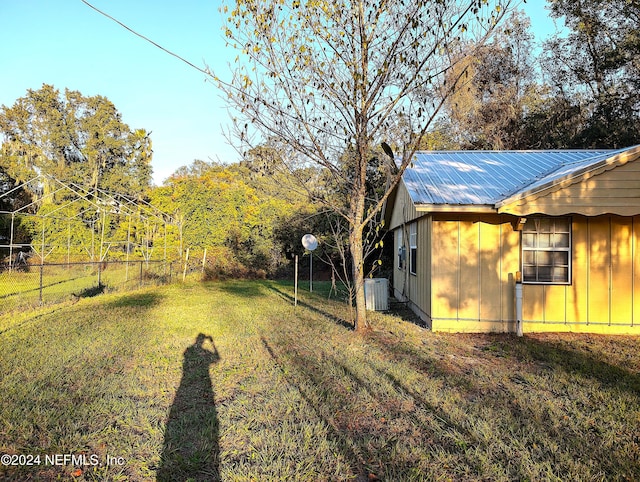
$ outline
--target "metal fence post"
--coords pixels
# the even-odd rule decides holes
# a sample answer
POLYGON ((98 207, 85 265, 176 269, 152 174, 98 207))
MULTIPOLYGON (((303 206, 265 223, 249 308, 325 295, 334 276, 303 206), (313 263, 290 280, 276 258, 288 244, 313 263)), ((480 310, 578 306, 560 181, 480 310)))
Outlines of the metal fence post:
POLYGON ((43 304, 43 269, 44 265, 41 263, 40 267, 39 294, 39 300, 40 304, 43 304))
POLYGON ((189 256, 189 248, 187 248, 186 253, 186 257, 185 257, 183 273, 182 280, 184 283, 186 276, 187 271, 189 256))

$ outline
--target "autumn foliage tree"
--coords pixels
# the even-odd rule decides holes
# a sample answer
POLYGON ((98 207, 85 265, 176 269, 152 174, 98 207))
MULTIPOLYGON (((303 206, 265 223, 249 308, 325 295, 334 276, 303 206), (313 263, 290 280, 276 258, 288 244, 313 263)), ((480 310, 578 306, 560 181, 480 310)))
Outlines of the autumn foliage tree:
POLYGON ((187 248, 208 249, 208 254, 220 275, 231 275, 239 271, 273 273, 282 261, 282 255, 276 244, 276 229, 292 214, 293 208, 291 201, 282 196, 270 195, 257 185, 261 182, 252 179, 252 172, 245 166, 237 164, 225 166, 197 160, 191 164, 180 168, 166 180, 163 186, 154 188, 150 194, 152 203, 165 212, 170 213, 180 226, 180 230, 174 230, 168 234, 168 242, 172 249, 182 255, 187 248))
POLYGON ((367 227, 378 221, 385 202, 424 139, 446 98, 457 89, 457 79, 444 83, 444 77, 460 57, 459 50, 469 45, 483 45, 510 6, 510 0, 396 0, 392 1, 350 0, 239 0, 234 4, 221 7, 227 18, 224 29, 229 45, 238 50, 237 62, 230 79, 213 72, 235 113, 235 137, 248 145, 270 139, 287 163, 319 165, 336 184, 343 198, 338 202, 321 197, 316 198, 342 217, 347 226, 352 278, 355 286, 355 330, 369 328, 365 310, 364 284, 365 270, 363 233, 367 227), (384 190, 374 199, 368 199, 367 180, 372 154, 383 142, 394 151, 385 161, 393 168, 384 190), (349 160, 350 176, 343 177, 343 160, 349 160), (404 129, 394 129, 401 122, 404 129))

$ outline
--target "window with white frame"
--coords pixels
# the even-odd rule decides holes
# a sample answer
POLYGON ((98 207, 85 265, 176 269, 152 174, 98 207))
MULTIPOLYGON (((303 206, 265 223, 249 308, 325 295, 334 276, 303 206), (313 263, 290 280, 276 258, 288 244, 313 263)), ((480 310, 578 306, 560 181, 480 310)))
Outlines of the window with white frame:
POLYGON ((397 251, 398 261, 397 265, 398 269, 404 269, 405 264, 406 250, 403 240, 403 228, 397 229, 397 251))
POLYGON ((555 284, 569 284, 571 279, 571 218, 563 218, 539 217, 527 219, 522 231, 522 270, 523 282, 528 283, 555 284))
POLYGON ((411 274, 417 274, 417 223, 412 223, 409 227, 409 270, 411 274))

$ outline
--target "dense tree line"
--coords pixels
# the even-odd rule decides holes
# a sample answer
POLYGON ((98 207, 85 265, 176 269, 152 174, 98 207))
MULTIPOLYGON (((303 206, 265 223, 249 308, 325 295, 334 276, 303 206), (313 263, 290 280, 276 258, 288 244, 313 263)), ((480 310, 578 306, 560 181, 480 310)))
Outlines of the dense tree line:
POLYGON ((447 103, 447 116, 439 126, 449 144, 464 149, 620 148, 640 143, 640 3, 623 0, 590 0, 584 1, 548 0, 551 16, 564 21, 566 29, 542 43, 540 53, 536 55, 536 44, 527 18, 517 11, 499 30, 494 40, 463 60, 449 76, 464 71, 462 86, 447 103))

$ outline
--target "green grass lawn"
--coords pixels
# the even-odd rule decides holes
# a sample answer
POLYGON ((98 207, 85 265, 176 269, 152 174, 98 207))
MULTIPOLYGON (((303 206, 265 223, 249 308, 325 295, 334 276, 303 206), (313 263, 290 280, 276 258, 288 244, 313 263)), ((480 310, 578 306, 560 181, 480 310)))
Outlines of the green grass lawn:
POLYGON ((326 300, 326 286, 314 284, 314 294, 302 291, 299 307, 292 307, 292 285, 268 281, 188 283, 85 298, 72 305, 45 308, 26 314, 0 317, 0 452, 21 466, 0 465, 1 480, 119 480, 126 481, 247 480, 640 480, 640 338, 579 335, 530 335, 520 339, 504 335, 436 335, 392 315, 371 314, 374 330, 366 336, 355 336, 344 319, 348 313, 343 304, 326 300))
POLYGON ((105 266, 98 273, 98 264, 86 263, 44 265, 41 279, 41 267, 37 265, 30 266, 27 272, 17 270, 0 272, 0 316, 16 311, 33 308, 42 305, 53 304, 83 296, 89 296, 98 291, 113 291, 139 288, 143 285, 162 283, 166 268, 164 264, 153 262, 148 265, 142 262, 131 261, 130 263, 120 262, 112 262, 105 266), (99 281, 102 286, 98 289, 99 281))

